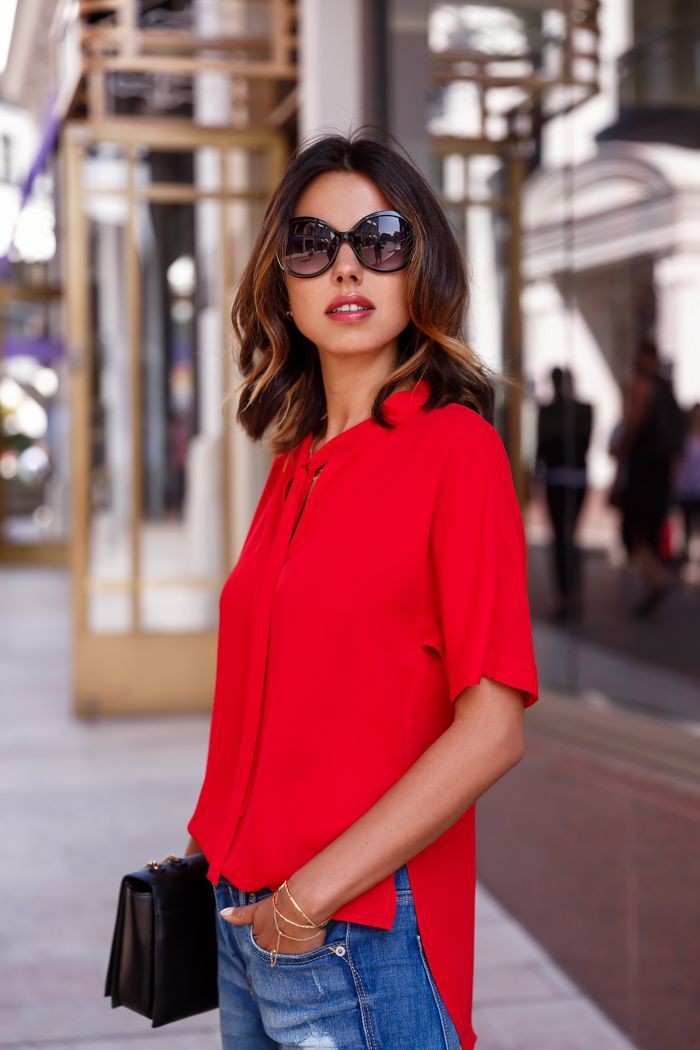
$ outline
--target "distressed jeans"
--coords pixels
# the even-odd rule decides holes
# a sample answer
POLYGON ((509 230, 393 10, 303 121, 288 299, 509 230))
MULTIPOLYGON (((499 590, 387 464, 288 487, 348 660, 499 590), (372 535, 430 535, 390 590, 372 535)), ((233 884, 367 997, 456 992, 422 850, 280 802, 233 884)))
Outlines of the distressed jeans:
POLYGON ((270 953, 253 941, 252 924, 232 925, 217 914, 222 907, 246 905, 272 895, 268 887, 251 893, 237 888, 222 875, 214 888, 217 916, 219 1012, 223 1050, 290 1050, 299 1046, 312 1050, 460 1050, 460 1039, 431 973, 420 937, 407 870, 404 865, 395 872, 397 911, 391 931, 359 923, 333 920, 326 925, 326 942, 300 954, 279 953, 274 967, 270 967, 270 953))

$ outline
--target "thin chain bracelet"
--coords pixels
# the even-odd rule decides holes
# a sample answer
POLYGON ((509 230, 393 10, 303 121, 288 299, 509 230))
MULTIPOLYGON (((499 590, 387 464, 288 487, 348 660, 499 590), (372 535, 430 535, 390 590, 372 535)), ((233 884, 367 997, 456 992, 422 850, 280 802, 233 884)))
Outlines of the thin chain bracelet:
POLYGON ((330 921, 330 917, 319 924, 314 922, 301 908, 295 900, 288 886, 287 879, 285 879, 278 889, 284 887, 289 897, 293 904, 306 920, 313 926, 317 927, 326 925, 330 921))
POLYGON ((321 928, 326 926, 330 919, 328 919, 318 925, 312 921, 305 923, 299 923, 286 916, 277 906, 277 895, 279 891, 279 887, 272 895, 273 907, 276 913, 282 917, 286 922, 299 928, 321 928))
POLYGON ((275 965, 279 952, 280 937, 301 941, 314 939, 318 934, 312 934, 307 937, 297 937, 284 933, 280 928, 277 918, 278 914, 287 922, 300 928, 309 928, 322 929, 330 921, 330 917, 319 924, 310 919, 302 910, 293 897, 285 879, 272 894, 273 908, 273 918, 277 932, 277 944, 270 954, 270 967, 275 965), (303 924, 287 918, 277 907, 277 894, 283 886, 293 904, 302 915, 307 919, 307 923, 303 924))
POLYGON ((276 913, 273 913, 273 916, 275 923, 277 931, 281 936, 298 941, 304 941, 313 939, 318 936, 318 933, 312 934, 308 936, 304 937, 298 937, 293 935, 289 935, 283 932, 279 927, 277 920, 276 913))
POLYGON ((279 953, 279 945, 281 936, 298 941, 312 940, 319 935, 317 933, 306 937, 298 937, 286 934, 281 931, 277 919, 277 910, 273 909, 273 918, 277 932, 277 942, 275 948, 271 951, 270 966, 272 967, 275 965, 277 957, 279 953))

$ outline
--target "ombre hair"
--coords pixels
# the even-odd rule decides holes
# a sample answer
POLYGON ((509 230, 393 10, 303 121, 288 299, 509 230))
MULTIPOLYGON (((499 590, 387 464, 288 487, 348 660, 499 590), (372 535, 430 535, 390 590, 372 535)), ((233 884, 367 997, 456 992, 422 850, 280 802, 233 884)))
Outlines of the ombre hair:
POLYGON ((311 180, 325 172, 356 172, 370 178, 389 201, 389 207, 404 214, 413 227, 413 250, 406 271, 406 290, 410 320, 398 337, 398 362, 378 392, 372 406, 372 417, 384 427, 393 425, 382 415, 381 404, 397 387, 425 377, 432 388, 425 410, 452 402, 462 403, 493 421, 495 376, 466 343, 462 329, 469 300, 469 283, 463 255, 447 217, 427 180, 394 137, 371 125, 363 125, 347 136, 328 133, 301 145, 292 153, 266 210, 252 253, 237 287, 230 314, 237 346, 233 357, 241 379, 224 401, 240 393, 236 418, 249 436, 258 441, 271 425, 273 434, 267 443, 272 454, 292 449, 310 431, 319 434, 325 414, 325 393, 316 345, 303 335, 286 312, 290 305, 279 259, 285 255, 288 225, 298 196, 311 180))

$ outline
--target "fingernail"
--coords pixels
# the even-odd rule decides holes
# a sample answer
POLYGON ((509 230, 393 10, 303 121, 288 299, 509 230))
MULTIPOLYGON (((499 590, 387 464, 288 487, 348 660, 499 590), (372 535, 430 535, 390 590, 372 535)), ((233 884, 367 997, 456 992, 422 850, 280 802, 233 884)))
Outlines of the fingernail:
POLYGON ((232 907, 227 907, 220 910, 220 915, 227 917, 232 915, 236 909, 232 907))

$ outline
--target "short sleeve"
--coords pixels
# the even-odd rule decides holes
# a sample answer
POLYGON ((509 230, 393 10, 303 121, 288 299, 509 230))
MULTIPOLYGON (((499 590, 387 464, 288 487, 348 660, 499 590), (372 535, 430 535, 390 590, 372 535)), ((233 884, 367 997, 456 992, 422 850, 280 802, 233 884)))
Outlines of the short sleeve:
POLYGON ((431 522, 430 553, 444 665, 451 702, 468 686, 478 684, 484 676, 522 691, 524 708, 533 705, 539 697, 527 587, 526 552, 524 530, 507 454, 497 430, 477 416, 473 427, 464 427, 447 452, 438 484, 431 522))

